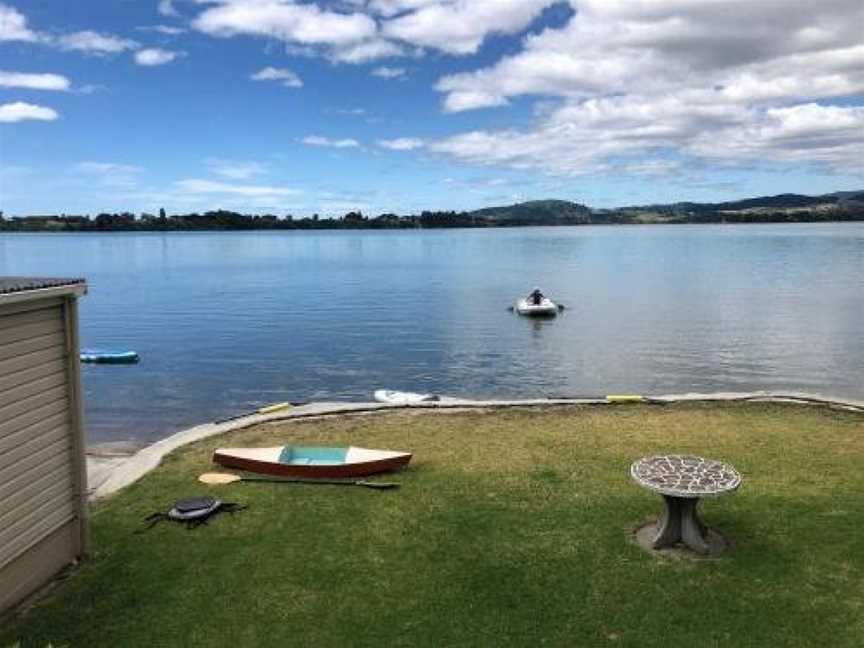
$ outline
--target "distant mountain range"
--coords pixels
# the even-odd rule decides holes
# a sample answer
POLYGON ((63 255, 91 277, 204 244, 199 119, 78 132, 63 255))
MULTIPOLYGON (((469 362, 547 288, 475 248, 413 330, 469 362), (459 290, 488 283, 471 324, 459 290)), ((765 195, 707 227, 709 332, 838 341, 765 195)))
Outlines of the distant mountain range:
POLYGON ((686 202, 633 206, 611 209, 593 209, 579 203, 557 200, 530 201, 507 206, 486 208, 465 213, 468 218, 487 220, 498 225, 579 224, 599 224, 755 222, 806 222, 864 220, 864 190, 838 192, 817 196, 809 196, 798 194, 784 194, 718 203, 704 203, 686 202))
POLYGON ((352 211, 339 218, 277 216, 272 214, 250 215, 224 210, 167 216, 162 209, 159 214, 105 213, 93 217, 61 215, 4 217, 0 211, 0 231, 148 231, 237 230, 348 229, 390 229, 525 226, 540 225, 733 223, 767 223, 864 221, 864 190, 836 192, 818 196, 786 194, 719 203, 685 202, 605 209, 594 209, 579 203, 561 200, 540 200, 468 211, 425 211, 418 215, 383 214, 373 217, 352 211))

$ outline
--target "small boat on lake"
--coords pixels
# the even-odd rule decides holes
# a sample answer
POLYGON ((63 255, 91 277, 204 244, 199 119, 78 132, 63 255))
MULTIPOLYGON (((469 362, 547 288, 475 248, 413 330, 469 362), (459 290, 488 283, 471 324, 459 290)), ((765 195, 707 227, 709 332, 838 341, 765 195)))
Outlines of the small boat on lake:
POLYGON ((390 404, 404 405, 428 402, 435 402, 441 400, 440 396, 433 394, 425 394, 382 389, 373 392, 373 398, 378 402, 390 404))
POLYGON ((407 465, 413 457, 411 453, 395 451, 370 449, 355 447, 320 447, 279 446, 266 448, 219 448, 214 451, 213 461, 223 466, 260 474, 289 477, 324 478, 344 478, 365 476, 399 469, 407 465))
POLYGON ((535 287, 531 293, 526 297, 519 299, 515 304, 513 308, 518 314, 526 316, 545 317, 555 317, 563 307, 557 304, 543 294, 539 288, 535 287))
POLYGON ((559 305, 554 302, 549 298, 543 297, 537 304, 527 298, 522 298, 516 302, 515 309, 518 314, 527 316, 544 317, 553 317, 557 315, 560 309, 559 305))
POLYGON ((80 361, 84 363, 119 364, 134 364, 140 361, 139 355, 133 351, 108 350, 86 349, 82 349, 80 353, 80 361))

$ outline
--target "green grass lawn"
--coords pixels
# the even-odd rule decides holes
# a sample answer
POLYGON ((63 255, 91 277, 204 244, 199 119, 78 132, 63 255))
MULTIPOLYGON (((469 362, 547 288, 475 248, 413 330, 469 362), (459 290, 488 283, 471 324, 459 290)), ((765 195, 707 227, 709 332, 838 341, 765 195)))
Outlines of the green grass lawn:
POLYGON ((821 408, 778 404, 680 405, 577 407, 432 414, 398 413, 266 425, 201 442, 171 455, 157 471, 96 508, 92 519, 94 555, 42 602, 0 628, 0 646, 154 646, 595 646, 864 646, 864 415, 821 408), (662 500, 629 481, 629 465, 643 455, 669 452, 692 453, 729 461, 744 477, 738 493, 702 503, 703 520, 732 537, 735 547, 718 560, 693 562, 654 557, 635 545, 630 532, 641 522, 661 512, 662 500), (393 491, 292 484, 239 484, 209 488, 195 482, 199 474, 213 469, 209 455, 219 445, 273 445, 285 442, 412 450, 416 456, 407 471, 383 479, 400 481, 402 488, 393 491), (220 516, 194 531, 166 522, 139 536, 143 517, 181 497, 208 493, 250 505, 248 511, 220 516))

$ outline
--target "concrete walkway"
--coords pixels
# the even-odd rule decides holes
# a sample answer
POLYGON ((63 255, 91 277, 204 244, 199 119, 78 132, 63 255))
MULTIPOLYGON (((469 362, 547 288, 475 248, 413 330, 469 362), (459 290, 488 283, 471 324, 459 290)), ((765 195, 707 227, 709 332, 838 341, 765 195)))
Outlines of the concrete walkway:
MULTIPOLYGON (((261 423, 324 416, 406 409, 429 410, 478 409, 567 405, 610 405, 615 404, 606 398, 571 398, 485 401, 449 398, 438 401, 407 405, 331 402, 312 403, 264 415, 254 414, 221 423, 206 423, 177 433, 140 450, 120 444, 108 444, 89 450, 87 455, 88 489, 92 501, 111 495, 139 479, 158 466, 164 456, 185 445, 210 437, 250 427, 261 423)), ((864 412, 864 401, 833 399, 817 395, 801 393, 752 392, 722 392, 710 394, 694 393, 642 397, 645 402, 653 403, 739 401, 787 402, 828 406, 864 412)))

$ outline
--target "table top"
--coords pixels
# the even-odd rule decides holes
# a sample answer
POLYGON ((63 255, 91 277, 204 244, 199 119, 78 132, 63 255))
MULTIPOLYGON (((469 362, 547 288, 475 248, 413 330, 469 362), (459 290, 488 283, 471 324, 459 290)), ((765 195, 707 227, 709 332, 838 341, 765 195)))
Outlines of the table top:
POLYGON ((631 465, 631 476, 636 483, 645 488, 664 495, 686 498, 697 498, 719 496, 735 490, 740 486, 741 476, 731 465, 718 461, 695 456, 681 455, 662 455, 641 458, 631 465))

